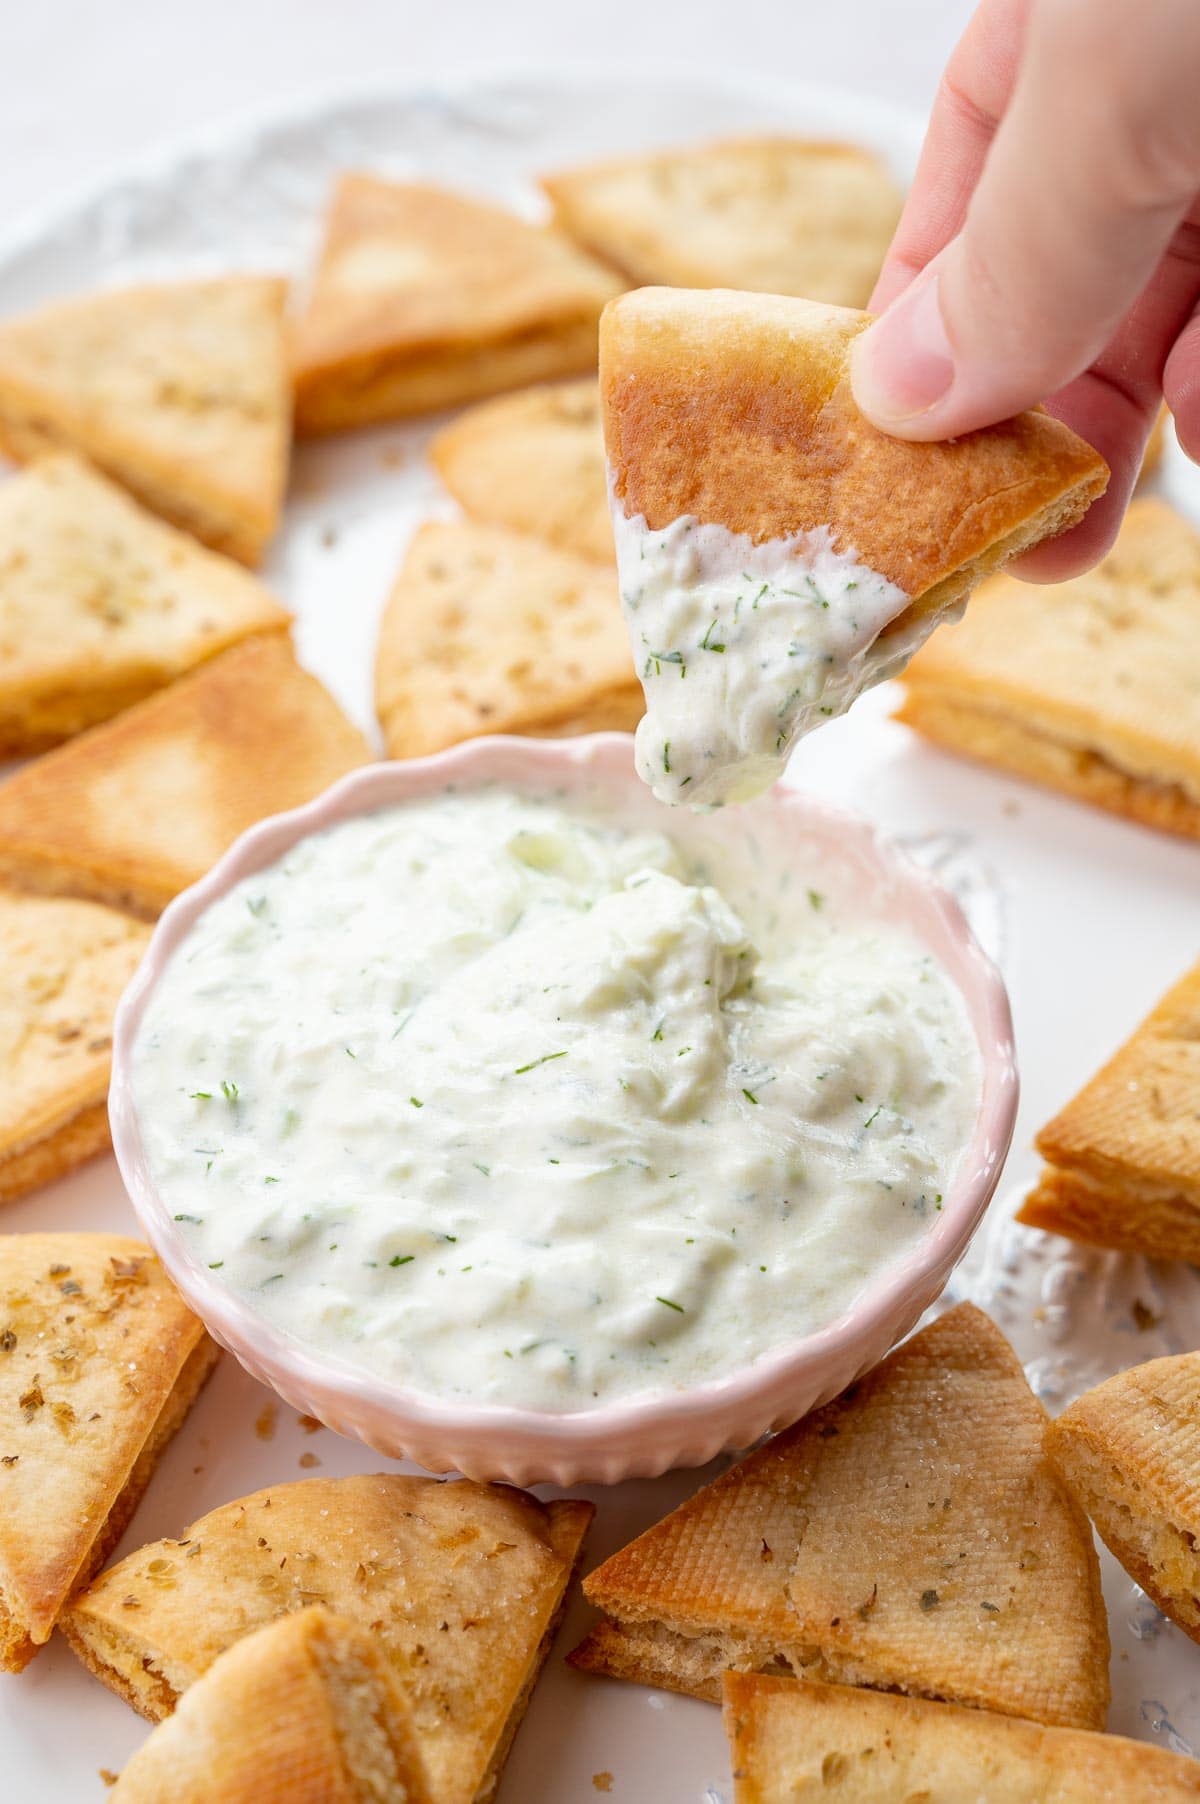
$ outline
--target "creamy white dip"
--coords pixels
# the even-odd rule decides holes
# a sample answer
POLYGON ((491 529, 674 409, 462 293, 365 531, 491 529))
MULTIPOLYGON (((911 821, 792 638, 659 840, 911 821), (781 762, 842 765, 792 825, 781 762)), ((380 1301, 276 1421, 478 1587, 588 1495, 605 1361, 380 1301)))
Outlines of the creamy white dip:
POLYGON ((936 962, 906 931, 847 917, 821 888, 821 874, 760 853, 752 834, 684 816, 690 838, 620 825, 600 801, 485 787, 391 808, 313 836, 212 906, 172 958, 150 1000, 135 1047, 134 1095, 151 1174, 199 1259, 264 1316, 312 1346, 428 1393, 561 1411, 716 1377, 829 1320, 934 1223, 977 1115, 980 1064, 962 1001, 936 962))
POLYGON ((835 548, 826 527, 759 544, 722 526, 684 517, 653 531, 641 515, 627 519, 619 503, 613 509, 618 571, 624 613, 648 708, 636 734, 638 772, 661 801, 697 805, 744 801, 766 789, 781 773, 796 739, 849 707, 861 692, 901 670, 935 624, 933 615, 918 615, 880 640, 880 634, 909 604, 903 590, 859 561, 853 550, 835 548))

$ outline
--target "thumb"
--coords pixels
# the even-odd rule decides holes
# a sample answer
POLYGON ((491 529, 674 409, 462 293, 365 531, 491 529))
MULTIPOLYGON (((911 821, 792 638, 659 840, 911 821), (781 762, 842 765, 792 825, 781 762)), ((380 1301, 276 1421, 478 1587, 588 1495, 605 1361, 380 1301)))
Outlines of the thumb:
POLYGON ((1151 276, 1200 187, 1200 111, 1194 99, 1200 76, 1200 9, 1193 0, 1152 0, 1133 8, 1124 0, 1033 0, 1018 79, 959 232, 854 346, 851 374, 854 396, 863 413, 883 430, 918 441, 951 437, 1006 418, 1068 384, 1095 360, 1151 276))

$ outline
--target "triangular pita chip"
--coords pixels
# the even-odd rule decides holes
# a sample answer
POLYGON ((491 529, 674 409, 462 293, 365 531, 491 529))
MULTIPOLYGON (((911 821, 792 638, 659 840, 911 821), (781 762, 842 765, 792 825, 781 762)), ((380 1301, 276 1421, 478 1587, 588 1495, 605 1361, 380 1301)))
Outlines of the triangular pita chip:
POLYGON ((609 305, 601 327, 601 402, 622 588, 637 665, 645 680, 649 715, 639 746, 639 767, 648 776, 650 742, 666 741, 660 798, 698 802, 740 799, 777 776, 798 733, 846 708, 863 688, 897 672, 935 625, 959 608, 975 582, 1015 554, 1076 522, 1108 482, 1104 460, 1060 422, 1040 410, 947 443, 909 443, 877 431, 860 416, 849 388, 850 351, 870 315, 777 296, 648 287, 609 305), (704 550, 672 553, 670 600, 645 606, 644 584, 658 580, 659 546, 697 526, 709 529, 704 550), (717 700, 702 706, 696 693, 698 675, 717 700), (839 656, 824 657, 824 636, 834 630, 839 656), (678 678, 699 661, 686 688, 678 678))
POLYGON ((47 1640, 71 1592, 102 1563, 125 1530, 164 1449, 183 1421, 219 1353, 143 1244, 114 1234, 50 1234, 7 1235, 0 1239, 0 1667, 19 1671, 47 1640))
POLYGON ((1199 962, 1174 986, 1116 1054, 1037 1136, 1036 1145, 1049 1165, 1017 1214, 1021 1222, 1078 1240, 1153 1257, 1200 1261, 1200 966, 1199 962))
POLYGON ((289 616, 246 571, 143 511, 126 493, 71 456, 56 456, 0 486, 0 756, 40 751, 110 717, 249 634, 286 629, 289 616))
POLYGON ((764 1445, 601 1566, 585 1582, 585 1593, 608 1617, 570 1657, 578 1667, 717 1698, 723 1669, 773 1670, 936 1697, 1071 1726, 1102 1727, 1108 1702, 1108 1641, 1095 1552, 1086 1519, 1047 1460, 1042 1445, 1045 1418, 1008 1343, 985 1315, 962 1304, 903 1345, 846 1395, 764 1445))
POLYGON ((182 1540, 152 1543, 102 1575, 74 1604, 63 1625, 79 1657, 106 1684, 154 1721, 166 1715, 223 1650, 255 1627, 314 1602, 371 1629, 406 1695, 437 1804, 467 1804, 490 1796, 548 1647, 593 1508, 584 1502, 541 1504, 526 1493, 506 1487, 389 1474, 295 1481, 223 1506, 191 1526, 182 1540))
POLYGON ((732 1673, 725 1678, 725 1719, 734 1769, 734 1804, 1055 1804, 1179 1804, 1200 1799, 1200 1762, 1125 1737, 1054 1727, 945 1704, 838 1686, 732 1673))
POLYGON ((959 628, 937 636, 914 660, 905 677, 907 692, 899 717, 939 743, 1148 825, 1200 839, 1200 532, 1161 501, 1150 497, 1133 501, 1113 550, 1093 569, 1061 585, 1032 587, 1004 577, 984 585, 959 628))
POLYGON ((126 1766, 110 1796, 112 1804, 433 1804, 408 1709, 373 1635, 353 1622, 315 1606, 271 1623, 231 1646, 183 1698, 174 1714, 159 1725, 126 1766))
POLYGON ((766 136, 724 141, 594 164, 543 178, 558 224, 579 241, 625 271, 634 283, 755 290, 847 306, 866 306, 899 217, 902 197, 895 182, 875 154, 852 145, 766 136))
POLYGON ((461 414, 433 438, 430 456, 448 490, 472 518, 539 537, 564 550, 595 561, 611 563, 614 553, 612 524, 608 504, 597 384, 591 377, 532 388, 487 402, 461 414))
POLYGON ((560 234, 494 206, 433 186, 389 183, 363 174, 347 174, 338 182, 328 215, 325 240, 308 304, 294 330, 293 362, 297 430, 318 433, 435 410, 535 381, 595 367, 598 314, 623 284, 560 234))
POLYGON ((111 1027, 116 1005, 138 963, 149 937, 149 927, 112 909, 82 901, 22 895, 0 890, 0 1202, 47 1182, 109 1146, 106 1100, 111 1060, 111 1027))
POLYGON ((1152 1600, 1194 1640, 1200 1641, 1200 1353, 1188 1353, 1135 1366, 1082 1396, 1051 1424, 1048 1434, 1049 1451, 1111 1551, 1152 1600))
POLYGON ((91 897, 153 918, 180 890, 198 879, 245 828, 267 815, 298 806, 371 757, 368 746, 315 677, 297 665, 286 637, 276 634, 252 638, 122 714, 22 769, 0 788, 0 874, 23 889, 91 897))
POLYGON ((609 729, 630 730, 642 713, 642 694, 631 664, 613 569, 572 556, 525 535, 464 520, 423 525, 413 540, 383 619, 376 668, 376 700, 388 753, 395 758, 418 757, 486 732, 555 736, 609 729))
POLYGON ((106 292, 56 304, 0 325, 0 448, 23 462, 60 447, 80 451, 162 517, 243 562, 256 563, 279 522, 290 447, 290 403, 283 332, 284 282, 268 277, 238 276, 106 292))

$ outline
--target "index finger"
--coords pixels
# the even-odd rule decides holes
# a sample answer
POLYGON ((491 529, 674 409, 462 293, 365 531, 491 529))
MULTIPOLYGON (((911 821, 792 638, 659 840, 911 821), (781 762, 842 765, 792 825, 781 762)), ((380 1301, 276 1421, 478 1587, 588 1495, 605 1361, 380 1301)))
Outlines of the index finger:
POLYGON ((1008 103, 1015 82, 1030 0, 983 0, 953 52, 938 89, 911 190, 869 305, 870 312, 881 313, 927 264, 959 232, 995 132, 1008 103))

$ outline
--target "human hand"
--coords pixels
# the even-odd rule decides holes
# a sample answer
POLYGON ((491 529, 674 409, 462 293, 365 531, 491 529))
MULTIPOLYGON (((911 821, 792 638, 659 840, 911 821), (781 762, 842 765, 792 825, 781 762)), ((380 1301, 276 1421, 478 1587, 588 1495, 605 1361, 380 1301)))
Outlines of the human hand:
POLYGON ((1112 543, 1135 482, 1149 429, 1164 395, 1185 452, 1200 462, 1200 3, 1183 0, 982 0, 943 77, 913 187, 870 306, 886 315, 855 343, 852 385, 860 409, 881 429, 910 440, 942 439, 997 422, 1041 400, 1105 456, 1113 473, 1108 491, 1074 530, 1023 557, 1013 570, 1035 581, 1060 581, 1093 564, 1112 543))

